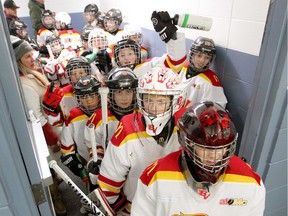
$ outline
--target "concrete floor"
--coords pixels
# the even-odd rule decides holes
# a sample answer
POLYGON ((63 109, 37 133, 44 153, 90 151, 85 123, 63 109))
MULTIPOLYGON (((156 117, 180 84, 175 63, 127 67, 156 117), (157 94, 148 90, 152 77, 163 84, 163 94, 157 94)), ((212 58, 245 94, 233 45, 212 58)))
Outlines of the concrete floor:
MULTIPOLYGON (((80 197, 76 194, 70 186, 68 186, 64 181, 59 185, 59 189, 62 195, 62 199, 67 210, 67 216, 83 216, 86 214, 81 214, 79 210, 80 210, 81 205, 80 201, 80 197)), ((58 164, 72 180, 87 196, 87 190, 85 184, 81 179, 81 178, 76 176, 65 166, 60 162, 60 164, 58 161, 58 164)))

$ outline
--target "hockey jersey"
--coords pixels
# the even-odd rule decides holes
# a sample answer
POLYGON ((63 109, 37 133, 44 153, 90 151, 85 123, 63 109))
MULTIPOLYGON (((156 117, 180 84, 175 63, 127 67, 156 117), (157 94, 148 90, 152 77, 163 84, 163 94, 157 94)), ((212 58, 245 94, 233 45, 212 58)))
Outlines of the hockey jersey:
POLYGON ((199 102, 208 101, 212 101, 218 103, 223 107, 225 108, 227 103, 227 99, 224 93, 224 90, 220 81, 217 75, 213 71, 209 69, 191 78, 187 79, 186 78, 187 69, 189 65, 189 62, 186 62, 179 75, 181 80, 186 83, 187 89, 186 88, 187 94, 187 101, 186 106, 188 107, 193 105, 199 102))
POLYGON ((85 163, 89 161, 89 153, 87 148, 85 144, 84 143, 84 129, 89 117, 85 114, 83 112, 79 107, 74 107, 70 112, 63 126, 60 141, 61 139, 61 151, 63 155, 67 155, 72 154, 76 152, 81 156, 81 158, 85 160, 85 163))
POLYGON ((227 169, 221 181, 216 184, 211 186, 206 190, 202 189, 194 190, 188 186, 185 173, 183 173, 179 165, 182 149, 177 152, 172 153, 166 157, 152 163, 142 174, 138 182, 137 191, 133 200, 132 209, 132 215, 137 216, 141 215, 150 216, 178 216, 182 215, 197 216, 258 216, 262 216, 264 212, 265 200, 265 188, 259 175, 254 172, 251 167, 242 160, 236 156, 232 157, 227 169))
MULTIPOLYGON (((129 202, 131 202, 135 193, 138 179, 144 169, 152 162, 172 152, 177 151, 180 147, 178 140, 176 126, 172 127, 173 132, 169 140, 166 141, 165 145, 161 145, 156 142, 154 138, 150 136, 146 133, 146 129, 142 119, 142 113, 138 112, 124 116, 120 121, 117 129, 116 130, 109 143, 102 162, 98 181, 99 185, 103 191, 109 203, 112 204, 116 201, 121 191, 123 192, 129 202)), ((178 120, 185 110, 185 107, 174 114, 175 122, 178 120)))

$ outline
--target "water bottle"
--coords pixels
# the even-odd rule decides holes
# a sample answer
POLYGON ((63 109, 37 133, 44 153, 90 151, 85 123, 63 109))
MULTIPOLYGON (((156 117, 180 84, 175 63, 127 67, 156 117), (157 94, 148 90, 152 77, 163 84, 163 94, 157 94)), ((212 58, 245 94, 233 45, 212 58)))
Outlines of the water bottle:
POLYGON ((188 14, 181 14, 183 15, 176 14, 172 20, 174 24, 180 27, 187 28, 189 28, 197 30, 208 31, 211 29, 212 23, 212 19, 207 17, 199 16, 188 14))

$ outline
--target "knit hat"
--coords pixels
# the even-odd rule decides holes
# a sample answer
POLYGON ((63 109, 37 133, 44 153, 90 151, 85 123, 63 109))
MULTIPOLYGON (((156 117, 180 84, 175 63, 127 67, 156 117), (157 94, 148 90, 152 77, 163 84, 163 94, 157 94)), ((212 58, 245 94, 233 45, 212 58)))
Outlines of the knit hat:
POLYGON ((17 60, 21 59, 22 56, 28 52, 34 50, 28 42, 17 37, 10 35, 10 39, 13 47, 16 59, 17 60))
POLYGON ((13 0, 6 0, 4 3, 4 8, 6 8, 17 9, 21 7, 17 6, 13 0))

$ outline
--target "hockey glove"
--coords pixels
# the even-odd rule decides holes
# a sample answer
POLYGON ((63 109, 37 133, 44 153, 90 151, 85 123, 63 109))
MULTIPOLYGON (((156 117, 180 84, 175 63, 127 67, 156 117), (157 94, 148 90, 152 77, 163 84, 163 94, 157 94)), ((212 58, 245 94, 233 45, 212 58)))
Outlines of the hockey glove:
POLYGON ((91 184, 95 185, 99 184, 97 182, 100 169, 100 165, 102 161, 103 160, 97 160, 97 162, 95 162, 92 160, 90 160, 87 164, 89 176, 91 184))
POLYGON ((54 82, 50 82, 52 83, 48 86, 46 91, 44 95, 42 105, 46 114, 49 115, 56 116, 59 114, 60 110, 60 109, 59 105, 63 97, 63 93, 59 86, 55 86, 54 88, 54 82))
POLYGON ((75 175, 80 177, 84 183, 89 181, 88 177, 87 172, 84 167, 82 163, 76 155, 77 154, 71 154, 69 155, 62 155, 61 158, 62 163, 70 169, 75 175))
POLYGON ((172 19, 170 17, 169 13, 166 11, 162 11, 158 12, 154 11, 152 14, 151 19, 152 22, 155 30, 159 35, 162 41, 163 41, 166 43, 171 39, 176 39, 176 34, 177 28, 173 23, 172 19))
POLYGON ((112 68, 112 63, 111 58, 108 52, 107 51, 102 49, 97 52, 95 60, 95 64, 101 73, 101 74, 105 75, 109 73, 112 68))

